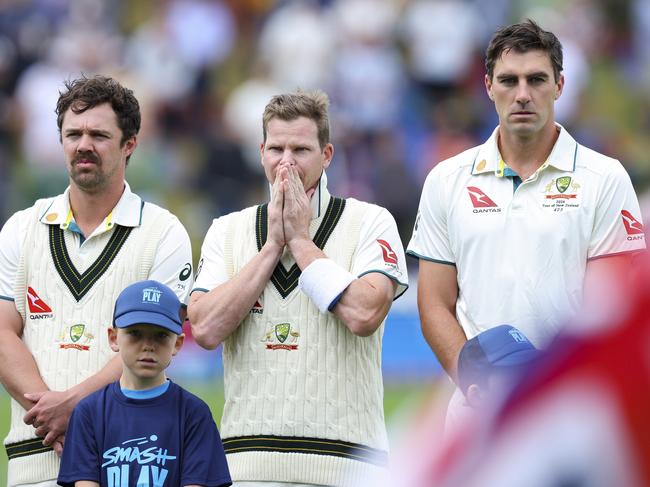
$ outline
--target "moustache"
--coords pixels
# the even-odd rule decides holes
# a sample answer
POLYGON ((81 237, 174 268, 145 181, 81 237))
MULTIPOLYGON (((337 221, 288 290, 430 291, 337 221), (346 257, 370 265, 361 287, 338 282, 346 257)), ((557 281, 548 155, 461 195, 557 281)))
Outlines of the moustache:
POLYGON ((93 153, 80 153, 73 159, 73 163, 76 163, 82 160, 85 160, 90 161, 96 164, 99 164, 99 158, 93 153))

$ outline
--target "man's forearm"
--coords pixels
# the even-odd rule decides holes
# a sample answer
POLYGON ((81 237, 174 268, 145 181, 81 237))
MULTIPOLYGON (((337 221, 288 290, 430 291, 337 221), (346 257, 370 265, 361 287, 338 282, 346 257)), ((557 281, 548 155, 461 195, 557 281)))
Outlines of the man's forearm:
POLYGON ((80 383, 75 385, 68 389, 74 399, 75 404, 88 395, 115 381, 119 380, 122 372, 122 361, 120 356, 115 356, 100 370, 80 383))
POLYGON ((192 328, 192 333, 197 342, 203 347, 209 349, 214 349, 228 337, 245 317, 261 294, 269 280, 282 254, 282 249, 274 246, 265 244, 257 255, 250 261, 234 276, 230 280, 206 293, 202 294, 194 293, 190 301, 188 309, 188 315, 192 328))
POLYGON ((421 324, 424 337, 443 368, 452 379, 457 383, 457 363, 460 350, 467 339, 462 328, 453 314, 443 307, 433 307, 423 316, 421 316, 421 324))
POLYGON ((361 336, 369 336, 377 330, 385 318, 391 306, 395 292, 396 283, 386 276, 380 273, 369 273, 360 278, 356 279, 349 285, 332 312, 356 335, 361 336))
POLYGON ((33 392, 45 391, 49 389, 41 377, 35 360, 23 341, 13 332, 5 330, 0 330, 0 380, 8 393, 27 411, 34 403, 24 397, 24 393, 33 392))

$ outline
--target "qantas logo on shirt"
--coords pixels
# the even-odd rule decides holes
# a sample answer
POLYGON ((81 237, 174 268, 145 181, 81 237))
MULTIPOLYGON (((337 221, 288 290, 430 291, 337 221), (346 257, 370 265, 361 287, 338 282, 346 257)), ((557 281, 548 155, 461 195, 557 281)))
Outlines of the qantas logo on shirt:
POLYGON ((263 306, 261 303, 260 299, 258 299, 253 306, 250 311, 250 313, 257 314, 262 314, 263 312, 263 306))
POLYGON ((621 214, 626 231, 628 235, 627 240, 639 240, 644 238, 644 229, 643 224, 633 217, 631 213, 626 210, 622 210, 621 214))
POLYGON ((378 239, 377 242, 380 246, 383 254, 383 258, 386 264, 397 265, 398 261, 396 253, 392 249, 388 242, 384 240, 378 239))
POLYGON ((476 187, 472 186, 467 186, 467 190, 474 208, 473 212, 478 213, 501 212, 501 208, 499 208, 493 200, 489 197, 480 189, 476 187))
POLYGON ((28 306, 30 314, 30 319, 44 319, 53 317, 52 310, 38 295, 32 287, 28 287, 27 292, 27 296, 28 306))

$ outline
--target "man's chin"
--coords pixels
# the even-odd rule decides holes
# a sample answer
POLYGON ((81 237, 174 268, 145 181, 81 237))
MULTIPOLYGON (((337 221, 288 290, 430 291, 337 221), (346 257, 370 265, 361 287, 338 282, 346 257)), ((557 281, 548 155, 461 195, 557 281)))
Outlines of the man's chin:
POLYGON ((102 181, 98 178, 96 174, 82 173, 84 174, 71 174, 70 177, 71 181, 80 189, 89 192, 94 192, 99 190, 102 185, 102 181))
POLYGON ((540 127, 536 124, 529 122, 518 122, 509 124, 509 128, 510 132, 517 136, 524 137, 528 137, 536 135, 540 131, 540 127))

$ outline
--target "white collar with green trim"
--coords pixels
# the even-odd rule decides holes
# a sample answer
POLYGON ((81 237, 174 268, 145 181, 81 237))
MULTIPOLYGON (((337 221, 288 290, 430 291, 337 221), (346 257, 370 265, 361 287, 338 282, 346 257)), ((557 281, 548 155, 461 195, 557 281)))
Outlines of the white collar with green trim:
MULTIPOLYGON (((129 184, 125 181, 125 185, 124 190, 117 204, 101 224, 103 231, 107 231, 115 225, 130 227, 138 227, 141 223, 142 201, 140 197, 131 191, 129 184)), ((69 201, 69 193, 70 187, 67 187, 63 194, 56 196, 50 206, 40 219, 41 223, 52 225, 60 225, 62 229, 67 229, 70 223, 74 221, 69 201)))
MULTIPOLYGON (((562 171, 574 172, 575 168, 576 157, 578 144, 572 137, 564 127, 557 123, 555 124, 559 131, 559 135, 548 158, 540 169, 543 169, 548 166, 552 166, 562 171)), ((497 126, 490 137, 480 148, 478 152, 472 168, 472 174, 475 175, 489 172, 493 172, 497 176, 501 176, 503 171, 502 159, 499 151, 497 142, 499 126, 497 126)))

